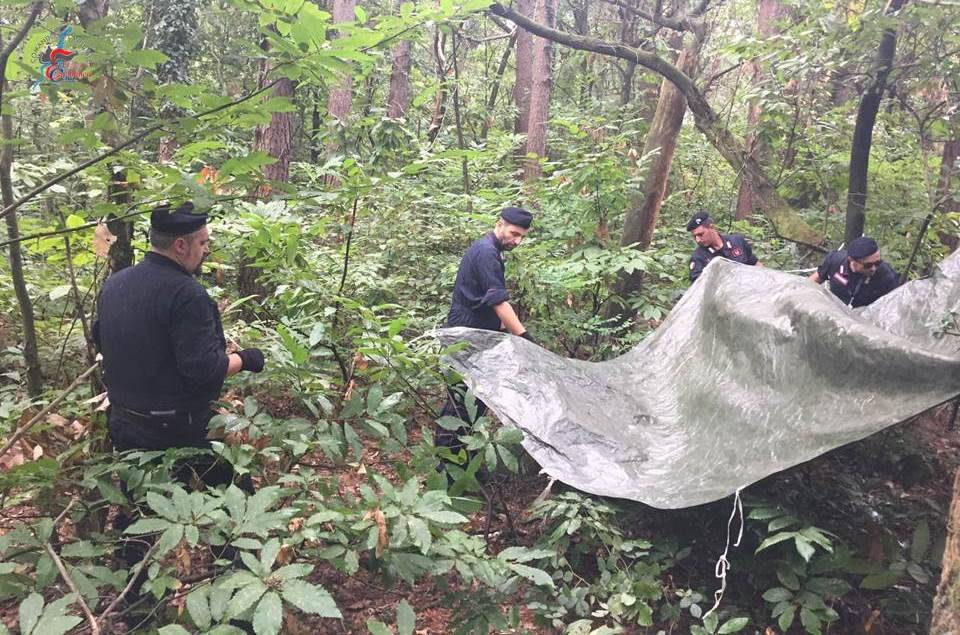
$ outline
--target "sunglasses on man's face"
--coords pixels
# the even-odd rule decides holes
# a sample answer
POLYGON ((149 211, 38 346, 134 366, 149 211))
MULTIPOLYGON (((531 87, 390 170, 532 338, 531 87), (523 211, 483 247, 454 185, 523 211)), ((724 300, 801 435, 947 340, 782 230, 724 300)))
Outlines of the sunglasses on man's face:
POLYGON ((857 260, 861 267, 867 269, 877 269, 883 263, 882 259, 877 259, 879 260, 869 262, 857 260))

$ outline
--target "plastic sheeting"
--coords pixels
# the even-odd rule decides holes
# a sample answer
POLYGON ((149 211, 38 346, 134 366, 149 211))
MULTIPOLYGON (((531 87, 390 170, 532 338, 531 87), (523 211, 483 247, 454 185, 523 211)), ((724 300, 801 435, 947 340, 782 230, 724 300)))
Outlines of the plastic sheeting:
POLYGON ((829 291, 802 277, 715 258, 655 332, 625 355, 605 362, 590 362, 564 358, 516 336, 466 328, 442 329, 439 336, 444 345, 463 340, 469 344, 448 359, 473 391, 504 421, 524 432, 523 446, 550 476, 588 493, 636 500, 660 508, 681 508, 718 500, 755 481, 891 426, 960 394, 960 339, 942 327, 951 313, 960 313, 960 253, 942 263, 933 277, 906 284, 868 307, 853 310, 839 302, 829 291))

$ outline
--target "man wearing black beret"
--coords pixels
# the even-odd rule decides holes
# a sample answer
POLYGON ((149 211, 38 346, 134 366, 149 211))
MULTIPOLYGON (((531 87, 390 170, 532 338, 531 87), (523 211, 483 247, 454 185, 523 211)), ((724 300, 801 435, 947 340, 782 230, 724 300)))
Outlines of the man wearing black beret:
MULTIPOLYGON (((532 215, 529 211, 516 207, 505 207, 501 211, 493 230, 472 243, 461 260, 455 282, 451 305, 448 315, 446 327, 468 327, 495 331, 502 330, 533 342, 532 338, 519 319, 509 300, 510 296, 505 283, 504 252, 519 246, 531 228, 532 215)), ((448 387, 448 398, 440 416, 458 417, 468 425, 473 425, 463 403, 464 384, 448 387)), ((466 430, 451 431, 438 427, 436 443, 456 453, 463 447, 458 438, 466 430)), ((486 406, 477 400, 477 418, 485 414, 486 406)))
POLYGON ((698 246, 692 254, 689 269, 689 277, 692 282, 696 281, 706 266, 716 257, 721 257, 748 265, 758 265, 759 261, 753 253, 749 242, 742 234, 721 234, 717 229, 710 215, 703 210, 693 215, 686 227, 687 231, 691 233, 698 246))
MULTIPOLYGON (((206 427, 213 414, 211 403, 218 398, 225 378, 240 371, 262 372, 265 358, 259 349, 250 348, 228 355, 218 307, 195 277, 210 249, 206 214, 193 213, 193 205, 188 202, 174 210, 165 205, 151 212, 150 250, 139 264, 111 275, 105 282, 98 303, 98 318, 93 331, 103 358, 104 376, 111 405, 108 421, 110 437, 117 451, 137 449, 158 450, 177 447, 210 448, 206 427)), ((229 465, 209 459, 195 460, 181 477, 185 480, 194 471, 209 485, 228 484, 234 476, 229 465)))
POLYGON ((817 271, 808 277, 818 284, 828 281, 831 292, 843 302, 854 308, 866 306, 893 290, 899 285, 899 277, 892 267, 882 260, 879 248, 875 240, 869 237, 863 236, 850 241, 845 250, 839 250, 829 253, 824 259, 817 271))

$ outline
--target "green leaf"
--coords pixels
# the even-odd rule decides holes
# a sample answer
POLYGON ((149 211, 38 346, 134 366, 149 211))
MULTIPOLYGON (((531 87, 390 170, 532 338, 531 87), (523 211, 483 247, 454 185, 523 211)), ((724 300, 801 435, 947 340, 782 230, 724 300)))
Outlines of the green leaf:
POLYGON ((798 591, 800 588, 800 582, 796 574, 789 570, 782 568, 778 568, 777 573, 777 577, 784 586, 792 591, 798 591))
POLYGON ((183 538, 184 526, 178 524, 169 526, 163 533, 158 541, 156 553, 158 557, 168 552, 177 546, 183 538))
POLYGON ((205 630, 209 629, 213 619, 209 607, 209 602, 210 588, 207 584, 194 589, 186 596, 186 606, 189 614, 195 625, 200 629, 205 630))
POLYGON ((815 554, 815 549, 812 543, 798 534, 795 537, 795 545, 798 553, 803 557, 805 561, 809 562, 811 557, 815 554))
POLYGON ((794 620, 797 608, 796 606, 791 606, 781 614, 778 619, 778 625, 783 632, 787 632, 794 620))
POLYGON ((368 631, 371 635, 392 635, 390 628, 384 623, 374 619, 368 619, 366 624, 368 631))
POLYGON ((399 602, 397 609, 397 635, 413 635, 415 626, 415 612, 409 603, 404 599, 399 602))
POLYGON ((767 590, 761 597, 768 602, 774 603, 788 600, 792 598, 794 594, 788 589, 781 587, 775 587, 767 590))
POLYGON ((759 545, 755 551, 757 553, 781 542, 792 539, 796 536, 796 532, 783 532, 772 536, 768 537, 759 545))
POLYGON ((292 579, 284 582, 282 586, 282 598, 303 612, 329 618, 342 618, 342 615, 331 595, 322 587, 310 584, 300 579, 292 579))
POLYGON ((507 563, 508 568, 537 585, 552 588, 554 584, 552 577, 547 573, 541 569, 536 568, 525 565, 514 563, 507 563))
POLYGON ((275 635, 280 632, 283 612, 280 596, 275 591, 269 591, 262 598, 254 611, 253 620, 253 629, 257 635, 275 635))
POLYGON ((170 521, 175 522, 181 519, 175 506, 171 500, 154 492, 149 492, 146 497, 148 504, 153 511, 170 521))
POLYGON ((169 521, 157 518, 145 518, 136 522, 127 528, 124 532, 126 534, 138 534, 153 533, 165 530, 172 525, 169 521))
POLYGON ((286 565, 271 574, 274 577, 280 580, 288 580, 298 578, 302 578, 308 575, 313 570, 314 565, 302 563, 293 563, 295 564, 286 565))
POLYGON ((451 511, 444 511, 427 511, 420 513, 423 517, 434 522, 442 524, 462 524, 468 522, 468 519, 459 513, 451 511))
POLYGON ((249 609, 266 592, 267 588, 259 579, 239 589, 229 602, 227 607, 226 616, 232 619, 237 617, 249 609))
POLYGON ((163 627, 158 630, 159 635, 191 635, 189 631, 182 626, 178 624, 170 624, 163 627))
POLYGON ((822 623, 822 619, 814 612, 806 608, 801 608, 800 615, 801 622, 808 633, 820 633, 820 627, 822 623))
POLYGON ((913 537, 910 550, 910 558, 913 563, 921 563, 931 544, 931 534, 929 524, 925 519, 921 519, 918 523, 913 533, 913 537))
POLYGON ((269 572, 272 568, 280 549, 280 541, 276 538, 272 538, 266 543, 261 551, 260 560, 264 572, 269 572))
POLYGON ((125 61, 135 66, 140 66, 149 69, 151 69, 165 62, 169 59, 167 55, 157 50, 143 49, 138 50, 133 50, 125 51, 124 55, 125 61))
POLYGON ((44 604, 44 599, 40 594, 32 593, 22 601, 19 607, 19 621, 21 632, 28 635, 36 625, 41 615, 44 604))
POLYGON ((892 587, 900 578, 900 573, 892 571, 885 571, 885 572, 866 576, 861 582, 860 588, 870 590, 882 590, 892 587))
POLYGON ((732 633, 736 633, 746 627, 750 619, 746 617, 737 617, 729 620, 720 626, 719 630, 717 631, 719 635, 726 635, 732 633))
POLYGON ((62 635, 70 630, 83 621, 80 617, 66 615, 66 610, 76 599, 76 595, 72 593, 47 605, 41 617, 33 631, 33 635, 62 635))

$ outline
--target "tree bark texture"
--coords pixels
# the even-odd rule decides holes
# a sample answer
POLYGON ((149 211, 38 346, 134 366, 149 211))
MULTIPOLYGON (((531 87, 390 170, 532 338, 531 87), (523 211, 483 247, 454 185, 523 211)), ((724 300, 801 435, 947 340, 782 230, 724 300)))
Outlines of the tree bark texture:
MULTIPOLYGON (((524 180, 529 183, 538 179, 542 173, 541 159, 546 156, 547 131, 549 118, 552 78, 553 43, 549 39, 537 37, 534 41, 533 72, 529 104, 529 119, 527 129, 526 157, 524 164, 524 180)), ((536 0, 536 21, 552 28, 555 23, 557 8, 557 0, 536 0)))
POLYGON ((955 474, 952 503, 947 521, 947 534, 942 563, 942 573, 932 608, 930 635, 953 635, 960 632, 960 469, 955 474))
MULTIPOLYGON (((847 206, 845 222, 844 242, 847 243, 863 234, 865 223, 865 210, 867 194, 869 161, 873 131, 877 115, 887 84, 887 78, 892 68, 896 46, 896 29, 886 29, 882 35, 874 68, 874 78, 861 98, 857 114, 850 156, 847 206)), ((887 12, 892 12, 900 9, 905 0, 890 0, 887 12)))
MULTIPOLYGON (((651 243, 664 197, 678 138, 686 110, 686 101, 678 89, 665 78, 662 83, 654 116, 644 144, 643 156, 651 156, 643 188, 633 199, 625 217, 621 245, 626 246, 636 244, 638 249, 647 249, 651 243)), ((681 50, 676 59, 676 65, 684 73, 692 76, 697 68, 700 42, 695 40, 681 50)), ((622 298, 638 293, 642 284, 642 272, 637 271, 619 278, 614 294, 622 298)), ((671 39, 671 46, 682 46, 683 34, 676 34, 671 39)), ((616 307, 611 306, 611 311, 615 312, 616 307)))
MULTIPOLYGON (((42 371, 39 356, 32 300, 29 295, 24 274, 18 219, 16 210, 11 210, 5 216, 8 244, 8 255, 12 282, 20 310, 23 335, 24 360, 27 372, 26 380, 28 395, 37 396, 42 392, 42 371)), ((0 167, 0 194, 4 207, 12 206, 15 200, 12 179, 13 145, 13 127, 10 113, 0 116, 0 167)), ((0 33, 0 103, 0 113, 5 105, 2 99, 6 85, 5 76, 7 61, 10 55, 26 34, 35 21, 42 7, 41 3, 35 3, 26 17, 24 24, 4 47, 3 34, 0 33)))
MULTIPOLYGON (((116 114, 120 107, 114 96, 116 86, 107 72, 93 79, 92 88, 92 107, 87 117, 91 120, 103 113, 107 113, 110 122, 100 130, 100 138, 107 145, 114 149, 123 142, 119 129, 119 123, 116 114)), ((110 220, 107 225, 116 238, 109 249, 108 262, 110 274, 133 265, 134 261, 133 236, 133 222, 110 220)), ((122 205, 129 202, 131 196, 125 191, 129 186, 123 168, 114 162, 108 164, 111 171, 111 181, 108 191, 108 198, 111 203, 122 205)), ((78 11, 81 24, 86 30, 95 29, 95 23, 105 18, 109 11, 109 0, 92 0, 79 5, 78 11)))
POLYGON ((549 28, 535 22, 500 4, 493 4, 489 11, 508 19, 533 33, 574 49, 590 51, 627 60, 631 60, 669 80, 686 99, 688 108, 694 116, 696 126, 727 162, 735 172, 748 174, 753 180, 757 199, 763 201, 764 213, 780 237, 819 249, 822 238, 818 232, 805 223, 777 193, 758 161, 747 153, 741 142, 734 138, 690 78, 674 65, 652 53, 617 43, 609 42, 590 37, 584 37, 549 28))
POLYGON ((388 102, 388 116, 392 118, 401 118, 405 116, 410 103, 410 80, 409 76, 411 67, 411 43, 408 39, 399 43, 393 48, 392 57, 392 66, 390 80, 388 102))
MULTIPOLYGON (((328 155, 336 153, 343 146, 342 127, 346 124, 352 106, 353 86, 353 79, 352 74, 347 74, 340 81, 339 85, 331 87, 328 95, 327 110, 328 115, 337 128, 337 133, 327 144, 326 150, 328 155)), ((332 19, 333 24, 352 23, 355 19, 355 0, 333 0, 332 19)), ((327 186, 331 188, 339 188, 339 181, 336 177, 328 176, 325 180, 327 186)))
MULTIPOLYGON (((530 96, 532 88, 534 62, 533 57, 533 37, 529 31, 521 28, 517 33, 515 64, 515 81, 513 91, 513 97, 517 113, 514 128, 514 132, 518 134, 526 134, 528 129, 530 106, 530 96)), ((517 12, 526 17, 533 18, 534 2, 546 0, 516 0, 517 12)))
POLYGON ((438 87, 427 135, 431 144, 435 141, 442 128, 446 113, 448 93, 447 80, 448 66, 444 51, 446 45, 447 37, 445 33, 441 33, 440 29, 436 29, 433 40, 433 47, 438 87))
MULTIPOLYGON (((758 8, 758 36, 762 41, 777 33, 777 21, 787 16, 787 10, 780 0, 760 0, 758 8)), ((762 163, 768 163, 769 152, 765 145, 757 136, 757 128, 760 121, 762 106, 758 101, 753 101, 749 104, 747 119, 747 133, 745 143, 747 153, 759 158, 762 163)), ((742 175, 739 188, 735 218, 739 220, 746 219, 754 213, 752 182, 748 176, 742 175)), ((763 86, 762 69, 758 61, 752 60, 748 64, 751 81, 754 86, 763 86)))
MULTIPOLYGON (((941 165, 936 197, 937 209, 947 212, 960 212, 960 200, 951 196, 951 186, 954 178, 960 176, 960 166, 957 165, 960 158, 960 137, 945 142, 941 158, 941 165)), ((960 245, 960 236, 940 232, 940 240, 953 251, 960 245)))

